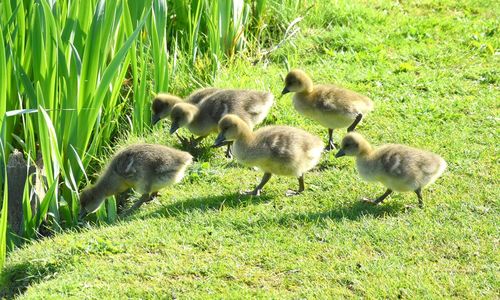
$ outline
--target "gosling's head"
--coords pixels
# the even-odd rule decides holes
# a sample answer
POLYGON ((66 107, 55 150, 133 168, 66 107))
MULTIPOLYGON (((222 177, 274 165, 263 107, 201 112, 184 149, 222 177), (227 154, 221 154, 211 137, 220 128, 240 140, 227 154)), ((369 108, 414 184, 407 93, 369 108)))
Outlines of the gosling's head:
POLYGON ((371 151, 371 147, 368 141, 361 135, 355 132, 349 132, 343 139, 341 143, 341 148, 335 156, 335 157, 350 156, 355 156, 367 154, 371 151))
POLYGON ((188 103, 177 103, 172 109, 170 114, 170 118, 172 122, 170 130, 171 134, 175 133, 179 128, 183 127, 192 122, 198 110, 196 106, 188 103))
POLYGON ((82 218, 88 214, 93 212, 97 210, 100 206, 102 202, 95 194, 92 189, 93 188, 85 188, 80 194, 79 198, 80 200, 80 218, 82 218))
POLYGON ((152 118, 151 122, 153 126, 160 120, 169 116, 174 105, 181 102, 183 100, 175 95, 160 93, 154 99, 152 103, 152 118))
POLYGON ((290 92, 302 92, 306 91, 308 92, 312 91, 313 83, 310 77, 303 71, 298 69, 294 69, 288 73, 285 79, 285 86, 282 92, 282 95, 286 94, 290 92))
POLYGON ((220 120, 218 124, 219 130, 219 134, 213 146, 218 147, 225 145, 229 142, 238 139, 241 135, 245 128, 249 128, 244 121, 236 115, 232 114, 227 114, 220 120))

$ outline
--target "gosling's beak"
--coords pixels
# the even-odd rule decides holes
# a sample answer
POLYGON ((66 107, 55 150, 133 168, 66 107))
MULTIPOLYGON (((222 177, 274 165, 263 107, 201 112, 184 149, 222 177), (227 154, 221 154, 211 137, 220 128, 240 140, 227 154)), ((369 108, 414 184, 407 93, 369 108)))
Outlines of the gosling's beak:
POLYGON ((171 127, 169 132, 171 133, 169 134, 173 134, 179 129, 179 125, 176 123, 172 123, 171 127))
POLYGON ((160 121, 160 119, 157 115, 153 115, 151 119, 151 122, 152 126, 153 126, 160 121))
POLYGON ((225 145, 228 144, 228 140, 227 142, 223 134, 224 133, 220 133, 217 137, 213 145, 211 146, 214 148, 220 147, 225 145))
POLYGON ((84 210, 86 209, 82 207, 80 210, 79 217, 78 219, 80 220, 84 218, 87 214, 86 210, 84 210))
POLYGON ((282 95, 284 95, 290 92, 286 86, 282 91, 281 94, 282 95))
POLYGON ((345 151, 342 149, 340 149, 335 156, 337 158, 344 156, 345 156, 345 151))

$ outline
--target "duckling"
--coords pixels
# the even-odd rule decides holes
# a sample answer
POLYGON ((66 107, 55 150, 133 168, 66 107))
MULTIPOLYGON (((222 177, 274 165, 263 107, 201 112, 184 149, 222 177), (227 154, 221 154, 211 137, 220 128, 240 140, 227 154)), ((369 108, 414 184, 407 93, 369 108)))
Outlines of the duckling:
POLYGON ((310 77, 302 70, 296 69, 289 72, 285 79, 285 86, 282 92, 282 96, 290 92, 295 92, 293 99, 293 104, 296 110, 301 114, 320 123, 324 127, 328 128, 328 147, 324 150, 329 151, 335 149, 333 138, 333 129, 348 127, 347 131, 349 132, 354 130, 358 124, 367 113, 373 110, 374 105, 371 99, 365 96, 350 90, 333 85, 314 85, 310 77))
POLYGON ((104 200, 108 197, 125 191, 131 187, 143 195, 132 208, 137 208, 143 203, 152 200, 157 194, 159 190, 167 186, 178 182, 183 178, 185 170, 192 162, 192 157, 189 153, 161 145, 149 144, 136 144, 127 147, 113 156, 110 163, 95 184, 84 189, 80 195, 80 203, 81 207, 80 218, 97 210, 104 200))
POLYGON ((234 154, 237 160, 248 166, 255 166, 264 171, 264 175, 260 183, 251 191, 244 192, 247 194, 259 196, 264 186, 271 179, 272 174, 290 176, 298 177, 299 187, 297 191, 289 190, 285 193, 288 196, 296 195, 304 191, 304 174, 315 166, 319 162, 324 146, 321 139, 302 130, 297 128, 285 126, 269 126, 261 128, 252 133, 251 127, 237 115, 232 114, 228 114, 221 119, 218 125, 220 133, 214 143, 214 147, 222 146, 226 141, 234 141, 234 154))
MULTIPOLYGON (((170 94, 164 93, 159 93, 154 99, 152 103, 152 118, 151 122, 153 126, 162 119, 168 117, 174 105, 183 101, 180 97, 170 94)), ((188 96, 184 101, 192 104, 197 105, 205 98, 210 95, 221 90, 217 88, 202 88, 195 91, 188 96)))
MULTIPOLYGON (((237 114, 251 128, 262 122, 267 115, 274 101, 274 97, 272 93, 252 90, 221 90, 206 97, 198 106, 185 102, 176 104, 172 109, 170 116, 172 123, 170 133, 173 134, 181 127, 186 127, 195 135, 200 137, 199 141, 213 132, 217 132, 217 125, 221 118, 227 114, 237 114)), ((230 143, 226 152, 226 156, 231 157, 230 143)))
POLYGON ((341 148, 336 155, 336 157, 346 156, 356 156, 356 162, 358 171, 363 179, 370 181, 378 181, 387 187, 387 191, 382 195, 375 199, 369 199, 365 198, 362 200, 375 204, 379 204, 394 191, 413 191, 416 193, 420 207, 423 207, 422 188, 433 183, 439 177, 440 177, 446 168, 446 164, 445 160, 436 154, 427 151, 414 148, 403 145, 393 144, 384 145, 377 149, 373 149, 367 140, 359 134, 354 132, 350 132, 342 139, 341 148))

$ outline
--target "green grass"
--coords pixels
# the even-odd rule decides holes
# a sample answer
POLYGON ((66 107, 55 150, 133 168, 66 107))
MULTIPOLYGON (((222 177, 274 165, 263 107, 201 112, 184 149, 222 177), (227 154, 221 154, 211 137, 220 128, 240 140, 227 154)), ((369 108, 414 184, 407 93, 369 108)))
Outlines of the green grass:
MULTIPOLYGON (((262 174, 225 159, 222 151, 208 148, 214 139, 207 139, 197 154, 199 160, 182 183, 163 192, 161 198, 143 207, 137 214, 109 225, 95 225, 28 244, 8 255, 0 284, 2 295, 28 299, 72 297, 77 298, 248 298, 330 298, 353 297, 380 298, 498 298, 499 294, 499 159, 498 153, 499 77, 499 5, 497 1, 428 1, 418 3, 333 1, 312 8, 303 23, 300 37, 271 55, 268 62, 252 66, 252 58, 240 57, 216 74, 213 86, 267 89, 279 96, 288 66, 304 68, 318 82, 335 82, 369 95, 376 102, 376 109, 357 129, 375 144, 403 143, 437 152, 448 161, 448 171, 434 185, 424 191, 425 208, 405 210, 405 205, 416 205, 415 194, 394 194, 383 206, 373 207, 359 203, 359 198, 383 193, 383 186, 361 182, 351 159, 337 159, 325 154, 318 168, 306 175, 306 193, 292 198, 284 197, 285 189, 298 185, 293 178, 273 177, 260 198, 240 197, 237 192, 257 185, 262 174)), ((289 95, 278 100, 266 123, 297 125, 326 139, 326 130, 296 114, 289 95)), ((179 146, 168 134, 166 122, 148 135, 120 140, 120 145, 141 140, 179 146)), ((171 82, 172 92, 188 94, 194 78, 185 72, 171 82)))

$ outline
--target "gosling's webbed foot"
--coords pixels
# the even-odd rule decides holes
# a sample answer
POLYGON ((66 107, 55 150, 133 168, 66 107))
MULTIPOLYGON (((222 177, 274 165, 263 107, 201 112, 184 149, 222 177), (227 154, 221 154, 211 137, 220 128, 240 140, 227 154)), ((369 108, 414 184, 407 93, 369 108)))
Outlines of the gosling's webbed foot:
POLYGON ((189 142, 191 146, 195 146, 199 144, 199 142, 205 137, 196 137, 193 135, 192 135, 189 140, 189 142))
POLYGON ((328 146, 326 147, 325 147, 324 151, 327 152, 337 149, 336 145, 332 142, 329 142, 328 146))
POLYGON ((302 193, 299 191, 297 191, 289 189, 289 191, 288 189, 285 193, 285 196, 289 197, 299 195, 302 193))
POLYGON ((410 211, 415 209, 417 207, 414 205, 405 205, 404 208, 405 211, 410 211))
POLYGON ((362 200, 361 201, 366 203, 374 205, 378 205, 380 203, 375 200, 377 199, 366 198, 368 197, 364 197, 360 199, 362 200))
POLYGON ((177 136, 179 140, 183 146, 187 145, 189 142, 190 141, 186 138, 176 133, 177 136))
POLYGON ((253 189, 255 190, 249 190, 241 192, 240 193, 240 194, 245 195, 256 196, 260 196, 262 190, 258 189, 253 189))
POLYGON ((391 189, 387 189, 386 192, 377 198, 376 199, 362 198, 361 200, 364 202, 370 203, 376 205, 383 202, 393 191, 391 189))
POLYGON ((182 137, 178 135, 177 135, 183 147, 194 148, 195 148, 204 137, 195 137, 193 134, 190 138, 182 137))
POLYGON ((152 193, 149 197, 149 198, 146 199, 142 202, 144 203, 152 201, 158 197, 159 195, 159 193, 157 192, 152 193))
POLYGON ((264 175, 262 178, 261 182, 256 186, 254 190, 250 191, 242 192, 246 195, 249 195, 260 196, 262 189, 267 182, 268 182, 272 175, 271 173, 264 173, 264 175))
POLYGON ((333 141, 333 129, 328 129, 328 145, 324 150, 325 152, 329 152, 329 151, 337 149, 336 148, 336 146, 333 141))

